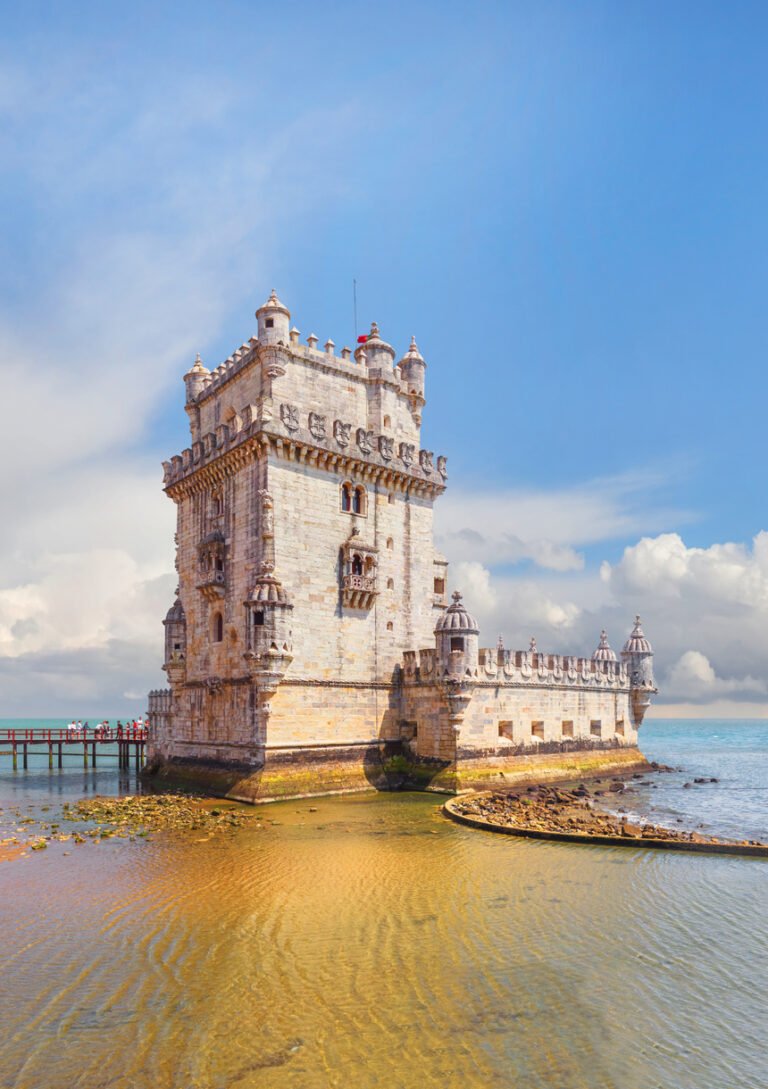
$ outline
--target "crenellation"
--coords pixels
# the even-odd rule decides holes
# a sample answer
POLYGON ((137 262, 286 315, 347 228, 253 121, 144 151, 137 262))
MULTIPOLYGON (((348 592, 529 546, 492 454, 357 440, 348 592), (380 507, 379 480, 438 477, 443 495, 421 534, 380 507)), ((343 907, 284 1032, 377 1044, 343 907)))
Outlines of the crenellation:
POLYGON ((184 377, 191 445, 163 463, 165 493, 177 504, 176 563, 180 588, 164 622, 168 692, 149 694, 155 763, 236 766, 257 771, 291 752, 316 767, 317 751, 344 751, 348 760, 368 758, 383 745, 399 745, 414 758, 460 767, 533 756, 544 748, 632 748, 653 691, 652 652, 638 621, 618 660, 604 634, 592 658, 542 653, 533 639, 527 651, 479 647, 479 628, 456 592, 448 603, 448 562, 433 547, 433 505, 446 488, 447 459, 423 446, 420 433, 427 367, 414 339, 399 362, 375 323, 354 354, 309 334, 306 346, 275 291, 256 313, 259 330, 210 373, 198 358, 184 377))

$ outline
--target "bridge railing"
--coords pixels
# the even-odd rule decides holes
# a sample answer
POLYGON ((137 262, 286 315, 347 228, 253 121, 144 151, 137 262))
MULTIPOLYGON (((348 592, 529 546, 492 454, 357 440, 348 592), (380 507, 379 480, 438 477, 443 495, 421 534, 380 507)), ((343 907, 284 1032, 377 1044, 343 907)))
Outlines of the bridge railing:
POLYGON ((0 729, 0 742, 11 743, 46 743, 61 742, 65 743, 94 742, 112 743, 123 740, 128 741, 146 741, 148 736, 148 727, 123 726, 102 728, 89 727, 87 731, 81 730, 56 729, 10 728, 0 729))

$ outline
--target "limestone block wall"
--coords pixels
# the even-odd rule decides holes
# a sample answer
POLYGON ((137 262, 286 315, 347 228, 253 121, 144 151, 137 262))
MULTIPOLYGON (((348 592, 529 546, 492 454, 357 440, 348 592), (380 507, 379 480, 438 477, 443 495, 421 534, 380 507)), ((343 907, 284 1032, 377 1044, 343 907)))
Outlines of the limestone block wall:
POLYGON ((554 743, 571 742, 595 745, 602 743, 637 745, 637 733, 631 724, 628 689, 593 689, 576 686, 496 686, 484 684, 475 687, 461 725, 458 741, 459 751, 468 755, 473 751, 516 751, 521 747, 533 750, 554 743))
POLYGON ((432 501, 410 496, 401 489, 368 480, 352 472, 333 472, 270 454, 268 484, 274 500, 276 570, 294 603, 293 620, 294 659, 289 673, 292 679, 302 678, 392 681, 394 671, 402 659, 402 648, 412 642, 430 640, 438 610, 434 603, 434 552, 432 544, 432 501), (341 549, 355 528, 359 531, 359 541, 376 549, 376 595, 370 608, 348 608, 342 597, 341 549), (366 487, 365 514, 356 515, 341 509, 341 485, 347 480, 366 487))
POLYGON ((397 687, 385 685, 369 685, 305 683, 293 681, 281 685, 271 701, 266 750, 295 746, 337 746, 399 738, 400 696, 397 687))
POLYGON ((158 755, 167 760, 192 760, 223 763, 256 763, 263 749, 264 739, 260 737, 256 726, 255 695, 253 688, 244 682, 234 683, 223 681, 217 685, 176 685, 173 695, 173 713, 162 722, 162 728, 155 729, 155 720, 150 709, 153 743, 150 749, 150 757, 158 755))
POLYGON ((257 560, 258 492, 265 478, 265 461, 250 459, 235 474, 185 496, 178 502, 177 555, 180 595, 185 611, 187 631, 186 638, 187 680, 204 680, 211 676, 230 677, 244 675, 243 656, 245 649, 245 600, 257 560), (220 532, 224 540, 225 559, 221 592, 206 592, 198 588, 204 579, 199 565, 199 548, 204 539, 213 532, 220 532), (213 624, 218 613, 222 618, 222 638, 218 639, 213 624))

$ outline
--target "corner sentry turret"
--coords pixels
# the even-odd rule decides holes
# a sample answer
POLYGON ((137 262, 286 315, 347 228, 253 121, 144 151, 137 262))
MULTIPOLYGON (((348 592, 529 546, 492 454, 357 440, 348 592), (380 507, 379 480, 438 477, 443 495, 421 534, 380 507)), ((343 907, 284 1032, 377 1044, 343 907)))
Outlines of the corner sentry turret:
POLYGON ((637 614, 634 627, 621 652, 622 661, 626 664, 631 690, 631 708, 635 729, 639 728, 651 701, 651 696, 657 693, 653 672, 653 648, 643 632, 640 618, 637 614))

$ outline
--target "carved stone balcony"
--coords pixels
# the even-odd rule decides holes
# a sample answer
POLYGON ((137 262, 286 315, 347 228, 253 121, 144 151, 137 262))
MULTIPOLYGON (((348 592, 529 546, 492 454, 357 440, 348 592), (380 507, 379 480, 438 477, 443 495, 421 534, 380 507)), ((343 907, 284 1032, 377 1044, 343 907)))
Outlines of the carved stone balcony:
POLYGON ((226 584, 224 571, 212 570, 203 573, 200 580, 197 585, 197 588, 208 601, 214 601, 224 597, 226 584))
POLYGON ((345 607, 366 610, 371 608, 377 593, 375 577, 358 574, 346 574, 343 578, 343 600, 345 607))

